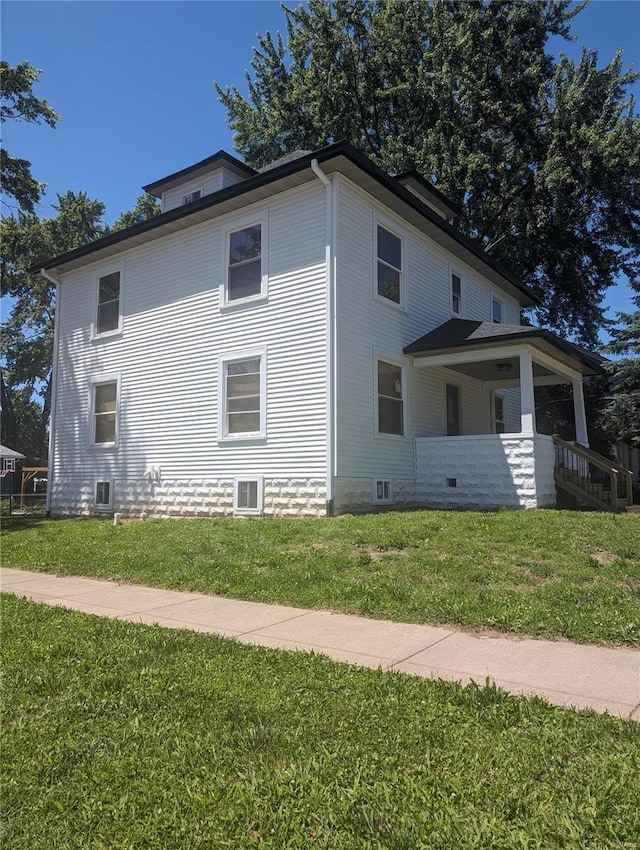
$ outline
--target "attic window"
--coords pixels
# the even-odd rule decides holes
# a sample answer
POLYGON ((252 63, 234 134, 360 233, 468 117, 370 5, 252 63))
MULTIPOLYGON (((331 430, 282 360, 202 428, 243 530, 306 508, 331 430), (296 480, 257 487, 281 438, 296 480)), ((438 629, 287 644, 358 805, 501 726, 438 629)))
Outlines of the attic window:
POLYGON ((199 189, 184 195, 182 203, 187 204, 197 200, 201 198, 203 190, 199 189))

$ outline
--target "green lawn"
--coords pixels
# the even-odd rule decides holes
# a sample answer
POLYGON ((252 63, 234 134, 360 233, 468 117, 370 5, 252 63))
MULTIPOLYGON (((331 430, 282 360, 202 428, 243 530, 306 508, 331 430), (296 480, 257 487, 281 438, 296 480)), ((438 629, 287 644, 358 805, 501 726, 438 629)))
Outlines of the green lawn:
POLYGON ((640 644, 640 516, 550 511, 450 512, 422 511, 342 517, 333 519, 179 520, 134 521, 115 528, 108 520, 8 520, 3 523, 2 564, 63 574, 79 574, 313 608, 323 608, 401 621, 439 623, 595 643, 640 644))
POLYGON ((4 596, 3 625, 4 734, 2 760, 2 845, 10 850, 181 848, 350 848, 493 850, 638 848, 640 831, 640 726, 630 721, 547 706, 542 700, 509 696, 493 687, 479 688, 351 667, 321 657, 246 646, 212 636, 117 622, 4 596))

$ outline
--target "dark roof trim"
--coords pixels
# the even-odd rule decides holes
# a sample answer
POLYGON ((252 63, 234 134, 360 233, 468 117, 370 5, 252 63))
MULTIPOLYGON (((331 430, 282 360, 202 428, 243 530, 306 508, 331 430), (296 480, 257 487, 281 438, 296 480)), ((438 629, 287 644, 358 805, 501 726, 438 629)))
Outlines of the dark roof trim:
POLYGON ((603 374, 603 364, 608 361, 599 355, 572 343, 545 329, 524 325, 496 325, 492 323, 457 319, 450 319, 403 349, 405 354, 410 355, 433 354, 437 352, 444 352, 450 349, 479 349, 492 346, 498 343, 519 342, 529 339, 533 340, 538 339, 544 341, 568 355, 578 360, 596 373, 603 374))
POLYGON ((207 170, 216 165, 226 165, 232 167, 236 172, 240 172, 247 177, 254 175, 257 171, 223 150, 221 150, 211 156, 197 163, 142 187, 144 191, 156 197, 161 197, 162 189, 170 188, 172 184, 177 184, 192 175, 196 176, 199 172, 207 170))
POLYGON ((175 208, 145 221, 109 235, 79 248, 48 260, 29 270, 36 273, 40 268, 49 269, 58 267, 66 263, 92 254, 101 249, 140 235, 159 227, 248 192, 309 168, 315 158, 320 163, 342 156, 346 158, 395 195, 489 267, 521 293, 532 304, 538 304, 539 298, 513 274, 487 254, 474 242, 465 236, 395 179, 346 142, 337 142, 262 173, 255 173, 243 180, 217 192, 203 196, 198 200, 175 208))
POLYGON ((424 190, 427 195, 432 195, 434 204, 444 208, 450 212, 450 217, 459 217, 462 212, 461 207, 452 201, 418 172, 414 170, 410 170, 394 176, 395 180, 404 185, 412 181, 416 183, 424 190))

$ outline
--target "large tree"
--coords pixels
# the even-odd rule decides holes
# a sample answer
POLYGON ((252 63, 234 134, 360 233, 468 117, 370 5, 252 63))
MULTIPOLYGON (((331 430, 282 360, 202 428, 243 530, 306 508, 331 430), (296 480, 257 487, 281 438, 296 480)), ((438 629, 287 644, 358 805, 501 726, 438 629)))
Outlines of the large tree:
POLYGON ((50 411, 55 295, 55 285, 38 274, 29 274, 28 269, 36 267, 52 257, 81 246, 105 234, 151 217, 159 212, 159 206, 153 199, 139 198, 133 211, 121 214, 111 228, 102 223, 106 207, 102 202, 89 198, 86 193, 67 191, 53 207, 57 214, 50 218, 40 218, 35 214, 20 213, 16 216, 1 217, 0 236, 3 246, 0 280, 3 294, 13 299, 8 319, 0 328, 0 356, 4 360, 7 391, 15 412, 16 447, 25 453, 30 461, 45 462, 47 454, 47 434, 50 411))
POLYGON ((338 0, 311 0, 295 9, 285 9, 287 40, 269 33, 259 37, 247 78, 247 98, 234 86, 216 87, 234 134, 235 147, 251 165, 260 166, 294 149, 313 149, 341 139, 352 143, 385 169, 399 171, 416 168, 463 208, 460 228, 521 277, 542 299, 536 320, 595 344, 606 290, 621 272, 634 281, 640 272, 640 125, 628 90, 640 74, 624 70, 620 54, 606 68, 598 69, 596 52, 585 50, 577 63, 563 56, 557 62, 545 49, 550 35, 569 37, 571 20, 583 8, 562 0, 525 3, 520 0, 403 0, 338 0))
POLYGON ((607 353, 617 355, 618 359, 610 361, 608 368, 612 384, 609 402, 603 412, 601 422, 612 442, 623 441, 640 449, 640 282, 633 286, 636 294, 632 298, 632 302, 638 309, 631 313, 621 312, 617 314, 618 324, 610 330, 611 342, 602 349, 607 353))
MULTIPOLYGON (((33 86, 38 80, 41 70, 33 68, 26 60, 12 68, 4 59, 0 64, 0 122, 4 122, 8 119, 21 122, 42 123, 54 127, 60 118, 47 103, 45 99, 37 98, 32 92, 33 86)), ((28 213, 33 213, 35 204, 39 202, 44 190, 44 184, 38 182, 31 174, 31 162, 10 156, 4 147, 0 147, 0 177, 3 194, 13 198, 20 209, 28 213)))

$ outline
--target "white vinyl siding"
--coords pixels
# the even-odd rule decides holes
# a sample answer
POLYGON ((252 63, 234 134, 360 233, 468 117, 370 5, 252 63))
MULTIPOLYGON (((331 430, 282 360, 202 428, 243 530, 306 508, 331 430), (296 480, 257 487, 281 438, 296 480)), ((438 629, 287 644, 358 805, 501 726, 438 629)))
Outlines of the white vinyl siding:
POLYGON ((218 166, 209 173, 185 180, 178 185, 163 192, 162 207, 163 212, 170 210, 181 205, 185 196, 200 190, 203 196, 211 194, 236 183, 244 179, 228 168, 218 166))
MULTIPOLYGON (((462 426, 465 433, 489 434, 492 430, 491 392, 479 382, 452 370, 441 368, 417 368, 403 354, 404 347, 451 318, 451 271, 460 275, 463 319, 488 321, 491 296, 497 289, 478 273, 421 233, 394 218, 362 190, 344 178, 338 178, 337 247, 337 473, 340 478, 411 479, 415 473, 413 438, 445 435, 446 425, 445 384, 456 384, 460 389, 462 426), (405 232, 407 262, 403 269, 405 313, 399 310, 383 310, 370 298, 371 286, 370 269, 374 269, 377 260, 375 240, 370 223, 372 215, 375 220, 388 221, 392 232, 405 232), (376 417, 376 365, 370 353, 373 347, 382 359, 403 364, 404 438, 377 438, 376 417)), ((506 391, 507 430, 519 430, 517 416, 518 392, 506 391)), ((505 306, 505 322, 518 322, 519 309, 516 300, 500 293, 505 306)))
MULTIPOLYGON (((124 313, 126 332, 100 345, 88 345, 86 328, 92 314, 92 283, 96 275, 97 263, 62 275, 58 348, 58 381, 52 462, 56 475, 72 480, 103 480, 127 478, 143 480, 149 466, 161 467, 163 481, 192 478, 307 476, 323 479, 326 474, 327 373, 326 356, 325 189, 317 182, 276 197, 269 206, 268 260, 269 302, 241 310, 221 311, 219 298, 225 234, 236 226, 237 216, 227 215, 126 251, 127 295, 124 313), (220 358, 224 354, 268 347, 265 425, 266 441, 218 442, 220 358), (77 441, 91 415, 88 388, 93 375, 121 373, 118 452, 84 451, 77 441)), ((267 205, 254 206, 251 221, 266 215, 267 205)))

